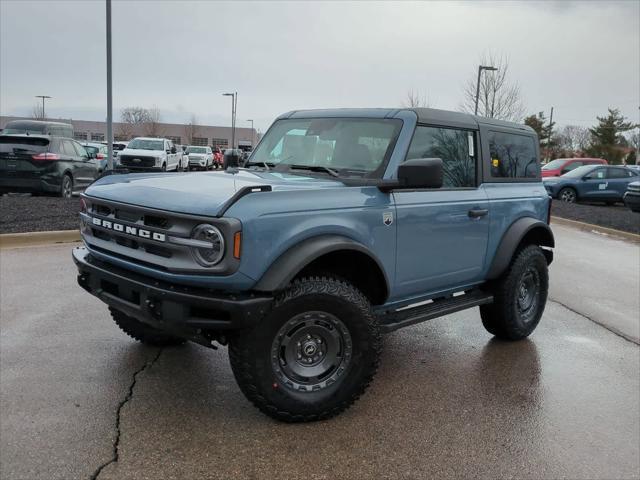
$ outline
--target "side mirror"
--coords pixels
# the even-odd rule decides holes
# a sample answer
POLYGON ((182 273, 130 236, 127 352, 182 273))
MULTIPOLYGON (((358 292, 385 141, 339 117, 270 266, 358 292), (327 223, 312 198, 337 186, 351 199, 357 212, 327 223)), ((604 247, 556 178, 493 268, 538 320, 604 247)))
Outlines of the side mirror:
POLYGON ((177 150, 175 146, 171 147, 170 153, 171 152, 173 154, 177 153, 177 150))
POLYGON ((415 159, 407 160, 398 167, 397 177, 401 188, 432 188, 434 189, 441 188, 443 183, 443 161, 439 158, 425 158, 421 159, 415 159))

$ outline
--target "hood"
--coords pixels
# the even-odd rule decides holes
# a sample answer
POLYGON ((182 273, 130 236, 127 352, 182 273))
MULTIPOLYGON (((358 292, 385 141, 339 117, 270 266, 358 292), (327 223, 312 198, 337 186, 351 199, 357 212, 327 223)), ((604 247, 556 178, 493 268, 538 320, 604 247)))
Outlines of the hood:
POLYGON ((222 172, 192 173, 162 173, 116 174, 104 176, 92 184, 85 192, 88 196, 112 201, 189 214, 207 216, 217 216, 224 205, 237 191, 246 186, 270 185, 273 191, 345 187, 342 182, 322 178, 282 173, 241 170, 235 173, 222 172))

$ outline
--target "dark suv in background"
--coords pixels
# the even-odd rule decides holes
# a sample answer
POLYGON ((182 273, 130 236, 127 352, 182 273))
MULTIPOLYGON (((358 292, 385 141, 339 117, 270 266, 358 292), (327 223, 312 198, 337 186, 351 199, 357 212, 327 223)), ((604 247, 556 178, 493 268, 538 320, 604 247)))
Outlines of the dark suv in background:
POLYGON ((96 179, 99 174, 99 166, 91 160, 85 148, 77 142, 69 138, 56 136, 30 134, 2 134, 0 138, 0 193, 17 192, 25 192, 34 194, 49 193, 68 198, 75 192, 83 189, 96 179))

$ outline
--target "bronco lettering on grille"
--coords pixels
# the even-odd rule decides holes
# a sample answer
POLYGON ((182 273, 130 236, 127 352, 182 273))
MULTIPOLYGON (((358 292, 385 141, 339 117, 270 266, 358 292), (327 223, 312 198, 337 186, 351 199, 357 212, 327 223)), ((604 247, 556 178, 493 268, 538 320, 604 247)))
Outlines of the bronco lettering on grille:
POLYGON ((166 242, 166 235, 162 233, 154 232, 136 227, 128 226, 114 222, 93 217, 92 222, 94 225, 135 236, 147 239, 152 239, 161 242, 166 242))

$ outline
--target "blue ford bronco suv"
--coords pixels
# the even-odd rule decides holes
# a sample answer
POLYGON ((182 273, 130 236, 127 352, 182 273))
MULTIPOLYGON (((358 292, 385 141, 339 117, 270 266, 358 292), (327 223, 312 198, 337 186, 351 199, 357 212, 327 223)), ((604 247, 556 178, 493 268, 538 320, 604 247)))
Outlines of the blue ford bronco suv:
POLYGON ((263 413, 282 421, 297 422, 327 419, 345 410, 366 390, 376 372, 382 348, 381 334, 478 305, 483 325, 492 336, 515 341, 529 336, 541 319, 548 293, 548 269, 555 241, 549 226, 550 200, 540 178, 538 140, 533 130, 522 125, 433 109, 339 109, 289 112, 277 118, 244 166, 217 172, 163 174, 143 173, 105 176, 91 185, 82 197, 81 230, 84 246, 73 250, 80 286, 107 304, 114 320, 125 333, 142 343, 165 346, 191 341, 205 346, 228 345, 231 367, 241 390, 263 413))

